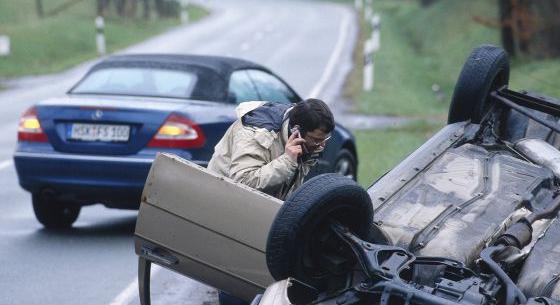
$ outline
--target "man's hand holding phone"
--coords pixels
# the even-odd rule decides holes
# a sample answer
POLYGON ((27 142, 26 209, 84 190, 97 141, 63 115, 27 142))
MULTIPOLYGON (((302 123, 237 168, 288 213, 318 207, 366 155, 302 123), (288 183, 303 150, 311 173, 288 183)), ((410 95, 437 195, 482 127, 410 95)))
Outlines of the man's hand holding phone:
POLYGON ((299 157, 303 154, 303 146, 305 142, 305 140, 301 137, 300 132, 298 128, 293 128, 290 136, 287 141, 286 145, 285 146, 285 152, 293 161, 297 162, 299 157))

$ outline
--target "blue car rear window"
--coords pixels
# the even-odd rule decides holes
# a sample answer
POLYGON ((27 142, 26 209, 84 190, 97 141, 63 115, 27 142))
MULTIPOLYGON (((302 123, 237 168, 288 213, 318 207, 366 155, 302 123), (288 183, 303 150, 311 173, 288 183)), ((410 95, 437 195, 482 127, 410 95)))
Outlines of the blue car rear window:
POLYGON ((159 97, 182 98, 188 99, 193 98, 193 92, 198 81, 198 75, 193 72, 177 70, 135 67, 110 67, 96 70, 86 76, 72 91, 72 93, 81 94, 109 94, 139 96, 154 96, 159 97))

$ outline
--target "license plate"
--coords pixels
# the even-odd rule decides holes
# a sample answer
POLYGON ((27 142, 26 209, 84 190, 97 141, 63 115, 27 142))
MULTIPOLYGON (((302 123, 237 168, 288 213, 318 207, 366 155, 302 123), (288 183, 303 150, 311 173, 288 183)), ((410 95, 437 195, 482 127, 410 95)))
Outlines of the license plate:
POLYGON ((124 125, 95 124, 88 124, 74 123, 71 127, 70 135, 70 139, 74 140, 89 141, 117 142, 123 142, 128 141, 130 132, 130 126, 124 125))

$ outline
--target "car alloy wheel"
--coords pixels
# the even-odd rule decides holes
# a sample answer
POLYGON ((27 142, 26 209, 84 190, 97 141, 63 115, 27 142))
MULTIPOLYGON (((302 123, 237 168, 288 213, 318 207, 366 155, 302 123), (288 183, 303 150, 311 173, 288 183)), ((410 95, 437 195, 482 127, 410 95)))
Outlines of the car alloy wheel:
MULTIPOLYGON (((277 214, 270 228, 267 244, 266 253, 267 265, 272 276, 277 280, 293 277, 309 285, 320 287, 327 284, 331 263, 325 261, 324 257, 338 257, 340 247, 334 246, 330 242, 332 234, 329 228, 331 221, 338 221, 366 240, 370 238, 369 232, 373 224, 373 208, 370 197, 365 190, 354 181, 346 177, 342 177, 336 173, 328 173, 313 177, 288 197, 277 214)), ((352 268, 353 264, 349 260, 342 268, 352 268)))
POLYGON ((357 176, 356 169, 356 164, 355 159, 351 152, 346 149, 342 149, 335 163, 334 172, 346 177, 356 180, 357 176))

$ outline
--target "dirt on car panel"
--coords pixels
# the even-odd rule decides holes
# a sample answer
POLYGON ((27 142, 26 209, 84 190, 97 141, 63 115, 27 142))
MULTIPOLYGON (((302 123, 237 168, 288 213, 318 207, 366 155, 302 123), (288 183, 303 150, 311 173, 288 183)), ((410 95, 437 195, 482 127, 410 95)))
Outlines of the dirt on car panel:
POLYGON ((556 299, 560 299, 560 221, 556 218, 546 231, 536 242, 525 262, 522 269, 517 282, 518 286, 522 289, 525 294, 530 297, 535 296, 547 296, 556 299))

